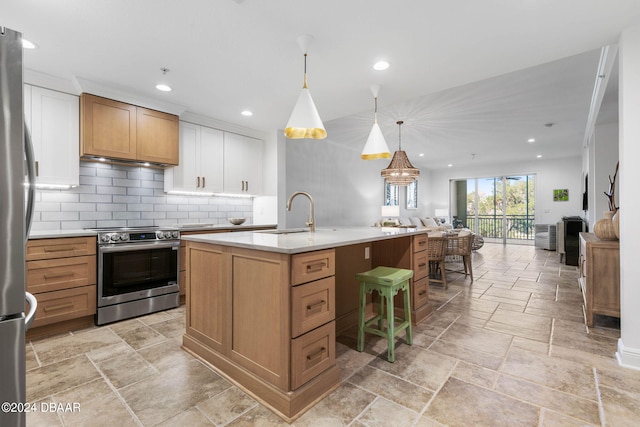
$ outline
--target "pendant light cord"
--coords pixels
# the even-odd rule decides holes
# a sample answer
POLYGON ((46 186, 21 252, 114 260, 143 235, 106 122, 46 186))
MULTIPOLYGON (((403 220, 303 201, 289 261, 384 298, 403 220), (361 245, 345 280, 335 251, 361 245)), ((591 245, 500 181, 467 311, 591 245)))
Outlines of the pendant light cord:
POLYGON ((307 88, 307 53, 304 53, 304 81, 303 88, 307 88))
POLYGON ((403 121, 397 121, 397 122, 399 129, 399 151, 402 151, 401 146, 401 126, 403 123, 403 121))

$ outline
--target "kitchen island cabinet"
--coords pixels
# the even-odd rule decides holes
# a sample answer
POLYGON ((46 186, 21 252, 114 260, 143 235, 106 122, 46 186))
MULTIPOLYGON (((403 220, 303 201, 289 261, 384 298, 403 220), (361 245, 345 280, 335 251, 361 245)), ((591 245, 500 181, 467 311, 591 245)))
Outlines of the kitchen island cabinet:
MULTIPOLYGON (((212 365, 220 373, 262 402, 287 421, 293 421, 339 385, 339 372, 335 362, 335 348, 336 332, 355 325, 358 303, 358 282, 354 279, 355 272, 372 268, 376 257, 372 250, 384 251, 397 249, 414 254, 414 236, 426 236, 424 232, 408 229, 383 230, 374 228, 318 230, 314 233, 304 232, 279 234, 274 230, 185 236, 186 330, 182 346, 212 365)), ((430 312, 428 301, 422 300, 423 312, 430 312)))

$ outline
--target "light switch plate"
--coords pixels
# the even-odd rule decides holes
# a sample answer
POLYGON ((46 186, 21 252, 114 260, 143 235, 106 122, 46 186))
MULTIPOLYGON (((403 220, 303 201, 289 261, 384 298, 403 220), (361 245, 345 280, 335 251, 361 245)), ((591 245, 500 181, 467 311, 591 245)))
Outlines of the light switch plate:
POLYGON ((364 255, 365 259, 369 259, 370 257, 370 247, 365 247, 364 255))

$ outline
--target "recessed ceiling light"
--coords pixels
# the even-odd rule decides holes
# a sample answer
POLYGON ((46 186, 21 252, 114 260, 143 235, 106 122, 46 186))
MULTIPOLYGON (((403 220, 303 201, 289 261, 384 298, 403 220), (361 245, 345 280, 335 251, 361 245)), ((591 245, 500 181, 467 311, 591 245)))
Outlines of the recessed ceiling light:
POLYGON ((527 140, 527 142, 532 143, 536 141, 534 138, 531 138, 527 140))
POLYGON ((450 167, 454 166, 451 164, 446 165, 449 167, 450 167))
POLYGON ((379 71, 388 69, 389 67, 389 63, 385 61, 377 61, 373 66, 374 69, 379 71))
POLYGON ((421 157, 424 157, 424 153, 419 153, 420 158, 421 157))
POLYGON ((245 110, 241 112, 241 115, 248 117, 252 116, 253 114, 252 112, 248 110, 245 110))
POLYGON ((542 158, 542 156, 543 155, 539 154, 535 157, 540 158, 542 158))
POLYGON ((169 92, 173 89, 171 87, 165 84, 158 84, 154 87, 156 87, 156 89, 164 92, 169 92))
POLYGON ((22 41, 22 45, 24 49, 36 49, 37 47, 38 46, 34 43, 28 40, 23 38, 22 41))

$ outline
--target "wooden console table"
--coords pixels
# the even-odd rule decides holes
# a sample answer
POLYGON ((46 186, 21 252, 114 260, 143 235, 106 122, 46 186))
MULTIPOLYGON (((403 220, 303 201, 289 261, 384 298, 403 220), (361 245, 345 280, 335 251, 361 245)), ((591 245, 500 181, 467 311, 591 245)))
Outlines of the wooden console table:
POLYGON ((592 233, 580 232, 579 237, 580 242, 579 263, 579 284, 583 296, 586 324, 591 328, 594 324, 594 320, 596 313, 620 318, 620 268, 619 241, 601 240, 592 233))

